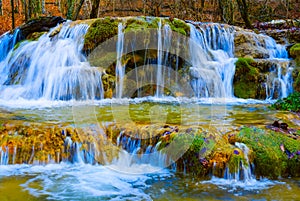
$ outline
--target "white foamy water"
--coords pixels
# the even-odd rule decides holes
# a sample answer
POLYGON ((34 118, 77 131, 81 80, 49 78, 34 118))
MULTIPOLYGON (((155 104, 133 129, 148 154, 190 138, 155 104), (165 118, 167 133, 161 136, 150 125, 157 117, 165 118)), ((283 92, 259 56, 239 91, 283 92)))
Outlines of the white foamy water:
POLYGON ((239 191, 243 190, 248 191, 254 191, 259 190, 259 191, 270 188, 271 187, 277 185, 282 185, 286 184, 284 182, 276 181, 272 180, 272 181, 265 178, 259 179, 261 180, 253 179, 247 180, 246 182, 241 180, 229 179, 220 178, 216 177, 212 177, 212 179, 210 180, 200 182, 203 184, 212 184, 217 186, 221 189, 226 190, 229 192, 236 193, 234 194, 239 195, 239 191))
POLYGON ((128 98, 115 99, 117 98, 109 99, 96 100, 76 101, 72 100, 68 101, 59 101, 61 100, 54 101, 45 99, 31 100, 24 99, 20 98, 16 100, 0 100, 0 107, 6 108, 17 109, 32 109, 55 108, 63 107, 82 106, 86 105, 89 106, 104 106, 114 104, 121 105, 134 104, 138 104, 146 102, 159 103, 166 104, 164 103, 173 104, 188 104, 211 105, 233 105, 270 104, 274 103, 276 100, 267 99, 267 100, 248 99, 234 98, 194 98, 176 97, 178 98, 172 97, 156 97, 148 96, 150 97, 136 98, 132 99, 128 98))
POLYGON ((106 199, 113 200, 151 200, 151 197, 143 191, 148 188, 147 180, 151 180, 155 177, 168 177, 172 174, 165 170, 155 171, 157 168, 149 166, 148 169, 153 168, 154 174, 137 174, 141 170, 145 168, 144 166, 138 166, 132 167, 132 171, 136 170, 136 174, 126 174, 116 171, 109 167, 97 165, 96 166, 79 164, 70 164, 62 163, 60 164, 51 164, 44 166, 18 165, 0 166, 0 178, 15 176, 26 176, 31 177, 25 183, 21 184, 22 188, 37 197, 44 196, 48 199, 55 200, 106 200, 106 199))

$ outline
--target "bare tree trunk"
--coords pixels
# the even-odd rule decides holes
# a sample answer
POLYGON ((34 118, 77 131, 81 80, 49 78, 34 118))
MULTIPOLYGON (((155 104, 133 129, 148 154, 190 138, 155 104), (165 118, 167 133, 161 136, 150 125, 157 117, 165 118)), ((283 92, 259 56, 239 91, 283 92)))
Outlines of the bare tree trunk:
POLYGON ((201 0, 201 7, 204 8, 205 4, 205 0, 201 0))
POLYGON ((73 0, 67 0, 67 19, 72 19, 73 10, 74 2, 73 0))
POLYGON ((98 11, 100 3, 100 0, 92 0, 92 9, 90 14, 90 18, 97 18, 98 11))
POLYGON ((289 19, 289 8, 290 4, 289 0, 286 0, 286 18, 289 19))
POLYGON ((32 14, 32 0, 28 0, 28 7, 27 5, 28 12, 27 10, 28 14, 28 20, 31 18, 32 14))
POLYGON ((0 0, 0 14, 2 17, 3 13, 2 4, 2 0, 0 0))
POLYGON ((11 0, 11 6, 12 20, 12 29, 16 28, 15 27, 15 20, 14 16, 15 18, 14 13, 14 0, 11 0))
POLYGON ((72 20, 76 21, 75 20, 77 19, 83 4, 85 0, 80 0, 79 5, 77 6, 72 20))
POLYGON ((224 16, 224 12, 223 8, 224 6, 222 0, 218 0, 219 8, 219 12, 221 20, 223 23, 225 21, 224 16))
POLYGON ((248 7, 248 5, 247 0, 237 0, 238 7, 240 12, 241 16, 243 19, 245 23, 245 26, 248 28, 252 28, 252 25, 249 18, 248 7))
POLYGON ((28 20, 27 6, 27 1, 25 0, 23 0, 23 10, 25 18, 26 23, 28 20))

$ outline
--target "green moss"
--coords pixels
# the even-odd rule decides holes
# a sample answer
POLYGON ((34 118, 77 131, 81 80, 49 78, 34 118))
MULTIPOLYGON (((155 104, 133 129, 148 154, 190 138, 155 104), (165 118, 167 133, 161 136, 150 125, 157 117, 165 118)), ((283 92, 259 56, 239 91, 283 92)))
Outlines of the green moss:
POLYGON ((288 176, 300 176, 300 162, 297 155, 290 159, 288 157, 285 153, 281 151, 280 146, 282 143, 285 148, 292 152, 295 152, 300 149, 300 142, 291 138, 281 133, 270 131, 270 132, 254 128, 243 128, 237 136, 238 141, 245 143, 249 148, 253 150, 254 158, 255 170, 256 176, 264 176, 272 178, 277 178, 281 176, 287 177, 288 176))
POLYGON ((256 62, 252 59, 248 58, 240 58, 236 61, 235 66, 236 64, 236 69, 234 77, 234 95, 239 98, 256 98, 257 94, 258 84, 259 70, 253 66, 256 62))
POLYGON ((270 107, 279 110, 285 110, 289 111, 300 112, 300 92, 297 92, 290 94, 288 97, 281 99, 277 101, 270 107))
POLYGON ((148 27, 148 23, 143 19, 139 18, 131 18, 126 21, 126 27, 124 31, 125 33, 131 31, 141 31, 148 27))
POLYGON ((40 37, 46 33, 47 32, 36 32, 29 34, 26 39, 32 41, 37 41, 40 37))
POLYGON ((26 42, 36 41, 43 35, 47 32, 34 32, 27 36, 26 40, 22 40, 20 41, 14 46, 14 50, 15 50, 21 46, 19 45, 23 42, 28 41, 26 42))
POLYGON ((148 19, 140 18, 131 18, 126 21, 126 25, 125 32, 132 31, 139 31, 143 30, 143 31, 147 28, 152 28, 157 29, 158 27, 159 21, 161 20, 162 25, 164 25, 168 24, 170 27, 172 31, 185 35, 189 35, 190 31, 190 28, 188 24, 183 21, 178 19, 173 19, 171 22, 169 19, 153 18, 146 20, 148 19))
POLYGON ((90 51, 94 49, 100 44, 105 41, 114 36, 117 35, 118 31, 118 25, 119 21, 115 19, 108 18, 104 18, 102 19, 98 19, 92 23, 87 32, 85 36, 84 42, 84 46, 83 50, 86 51, 90 51))
POLYGON ((183 21, 179 19, 173 19, 172 22, 169 23, 170 26, 172 30, 176 32, 184 35, 189 36, 190 32, 190 26, 186 23, 183 21))
POLYGON ((300 56, 300 43, 296 43, 298 44, 293 45, 290 50, 290 52, 291 56, 295 58, 300 56))
POLYGON ((295 59, 297 66, 300 66, 300 43, 298 43, 294 45, 290 48, 289 52, 291 57, 295 59))
POLYGON ((238 155, 236 154, 232 154, 228 163, 228 165, 230 173, 234 173, 238 172, 239 168, 241 168, 241 165, 246 166, 248 165, 243 155, 239 154, 238 155))
MULTIPOLYGON (((98 19, 92 23, 85 37, 84 48, 82 49, 86 52, 90 52, 96 47, 103 42, 116 35, 118 31, 118 23, 121 21, 117 19, 107 18, 102 19, 98 19)), ((177 19, 172 19, 172 20, 160 18, 150 18, 136 17, 132 18, 126 19, 124 33, 132 31, 136 32, 139 31, 144 31, 147 35, 147 29, 153 28, 157 30, 160 20, 162 23, 162 25, 168 24, 172 31, 188 36, 190 33, 190 28, 188 24, 181 20, 177 19)))
POLYGON ((206 150, 205 153, 210 153, 211 149, 205 147, 208 145, 205 142, 205 137, 203 133, 199 133, 191 134, 191 135, 194 135, 193 142, 190 135, 190 134, 182 133, 184 134, 179 134, 175 136, 176 143, 182 143, 182 145, 178 145, 178 147, 184 147, 188 145, 189 147, 182 157, 177 160, 177 167, 179 171, 184 171, 192 173, 194 175, 202 177, 202 176, 206 175, 207 171, 207 170, 201 163, 199 159, 204 158, 204 154, 200 154, 201 150, 206 150))

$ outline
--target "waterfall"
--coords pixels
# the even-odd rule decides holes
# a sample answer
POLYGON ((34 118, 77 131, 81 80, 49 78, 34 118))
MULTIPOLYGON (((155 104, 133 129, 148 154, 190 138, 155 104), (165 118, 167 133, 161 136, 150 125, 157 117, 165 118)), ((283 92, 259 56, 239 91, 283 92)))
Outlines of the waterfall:
POLYGON ((286 97, 291 93, 293 92, 293 87, 292 85, 293 81, 292 74, 293 68, 289 66, 288 52, 284 46, 276 43, 276 41, 272 38, 267 36, 263 38, 265 43, 266 48, 269 53, 270 58, 271 62, 273 59, 276 63, 273 69, 268 77, 266 87, 267 99, 271 99, 282 98, 286 97), (283 72, 283 67, 285 70, 285 75, 283 72))
POLYGON ((8 149, 8 147, 6 146, 4 147, 1 148, 3 149, 0 149, 0 165, 7 165, 9 160, 8 149), (4 151, 3 148, 5 149, 4 151))
POLYGON ((0 73, 0 81, 2 85, 0 85, 0 97, 6 100, 27 99, 66 100, 72 100, 101 99, 103 96, 101 73, 97 68, 92 68, 86 60, 84 56, 81 52, 83 44, 83 37, 89 27, 85 23, 72 26, 69 21, 63 25, 58 35, 51 36, 52 31, 40 37, 38 41, 24 42, 15 50, 10 52, 1 64, 0 73))
POLYGON ((64 162, 80 164, 92 164, 92 165, 100 163, 101 161, 96 160, 104 154, 98 151, 95 142, 90 142, 86 144, 88 146, 83 146, 83 144, 78 142, 73 142, 71 137, 67 136, 64 141, 63 149, 56 152, 56 158, 53 158, 49 155, 43 154, 43 144, 40 144, 38 148, 34 146, 31 147, 31 149, 22 149, 25 147, 20 147, 20 149, 17 149, 17 146, 11 146, 9 145, 0 147, 0 165, 9 165, 19 163, 23 163, 40 165, 44 165, 52 163, 57 163, 64 162))
MULTIPOLYGON (((123 22, 118 23, 118 30, 117 41, 115 45, 117 55, 115 69, 115 83, 110 87, 116 91, 115 98, 127 97, 129 89, 137 88, 137 95, 152 95, 162 98, 168 89, 175 89, 174 94, 181 94, 185 93, 179 86, 181 81, 186 82, 191 86, 196 98, 234 98, 233 91, 233 79, 235 72, 234 41, 235 27, 214 23, 189 23, 190 29, 190 36, 188 40, 177 40, 177 47, 173 47, 174 41, 171 25, 165 22, 163 18, 159 18, 156 33, 152 33, 146 41, 155 39, 155 45, 147 43, 141 48, 132 41, 127 41, 126 34, 125 30, 127 25, 123 22), (141 71, 137 70, 138 65, 135 60, 135 77, 130 84, 134 86, 124 86, 130 80, 125 72, 126 62, 123 58, 130 48, 129 43, 133 46, 132 50, 133 54, 136 48, 145 52, 144 64, 155 66, 153 73, 149 76, 141 71), (154 93, 142 93, 143 84, 149 84, 147 79, 151 80, 150 84, 156 85, 154 93), (181 55, 180 50, 187 46, 188 58, 183 58, 185 64, 179 64, 181 55), (188 70, 183 73, 188 73, 189 77, 183 81, 176 73, 180 74, 184 65, 188 66, 188 70), (151 50, 150 58, 145 58, 151 50), (176 71, 173 75, 171 69, 176 71), (152 53, 156 49, 156 55, 152 53)), ((29 100, 61 100, 65 101, 72 100, 103 100, 104 94, 102 83, 102 69, 91 66, 86 57, 82 52, 84 37, 89 27, 85 24, 76 24, 69 21, 56 27, 40 37, 37 41, 24 41, 16 45, 20 35, 18 28, 13 34, 7 33, 0 37, 0 99, 5 101, 22 99, 29 100)), ((267 82, 263 83, 266 88, 267 99, 272 99, 285 97, 293 91, 292 84, 292 70, 283 64, 289 61, 287 52, 284 46, 278 44, 270 37, 248 32, 244 33, 252 39, 258 48, 266 51, 270 61, 278 63, 268 75, 267 82)), ((133 55, 132 60, 141 57, 133 55)))
POLYGON ((158 37, 158 41, 157 48, 158 46, 157 53, 157 69, 156 88, 156 97, 162 97, 164 90, 165 85, 165 81, 169 81, 169 79, 165 80, 166 79, 163 79, 167 77, 167 73, 165 68, 168 64, 168 58, 171 46, 171 29, 169 25, 166 25, 162 26, 162 24, 161 19, 158 24, 158 28, 157 33, 158 37))
POLYGON ((117 77, 116 84, 116 97, 118 98, 122 98, 123 85, 123 81, 125 74, 125 66, 123 66, 122 61, 123 52, 124 44, 124 38, 123 27, 122 23, 119 23, 118 26, 118 38, 116 46, 117 46, 117 52, 116 71, 116 79, 117 77))
MULTIPOLYGON (((12 34, 8 32, 0 36, 0 62, 1 62, 5 59, 8 54, 16 44, 20 36, 20 32, 19 29, 16 29, 13 34, 12 34)), ((0 69, 1 71, 1 67, 0 65, 0 69)))
POLYGON ((122 132, 121 131, 117 139, 117 146, 121 147, 122 149, 127 151, 128 152, 121 151, 118 159, 113 162, 117 165, 117 166, 122 167, 124 166, 129 167, 134 164, 148 164, 153 166, 158 167, 164 168, 170 164, 174 163, 172 162, 175 162, 168 158, 167 154, 165 154, 158 150, 158 146, 159 147, 161 142, 159 142, 155 145, 142 145, 141 140, 142 139, 131 137, 126 135, 122 132))
POLYGON ((233 41, 234 37, 234 31, 217 24, 207 24, 209 25, 199 26, 190 25, 191 29, 190 45, 191 61, 193 67, 191 69, 191 76, 195 79, 192 79, 192 85, 197 97, 233 97, 232 82, 235 70, 235 64, 236 59, 233 56, 234 45, 233 41))
POLYGON ((276 43, 276 41, 272 38, 267 36, 267 37, 264 38, 266 49, 268 50, 270 58, 271 59, 275 58, 280 59, 287 59, 288 57, 288 53, 285 47, 285 46, 276 43))
POLYGON ((248 155, 249 153, 249 149, 245 144, 236 142, 235 145, 237 147, 243 152, 245 161, 244 162, 240 161, 237 169, 234 173, 230 173, 230 171, 228 167, 226 169, 225 173, 224 178, 228 180, 241 181, 245 183, 248 183, 256 180, 254 175, 252 174, 251 169, 251 165, 249 161, 248 155))

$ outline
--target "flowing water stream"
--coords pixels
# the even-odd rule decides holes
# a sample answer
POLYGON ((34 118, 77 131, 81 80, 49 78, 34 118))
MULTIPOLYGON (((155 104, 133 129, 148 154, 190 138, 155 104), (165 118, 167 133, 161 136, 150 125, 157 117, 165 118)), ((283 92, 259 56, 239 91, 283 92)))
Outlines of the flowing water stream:
MULTIPOLYGON (((125 52, 125 41, 124 24, 119 23, 116 50, 116 95, 111 99, 104 99, 104 91, 101 77, 104 72, 98 68, 92 67, 85 55, 81 52, 83 45, 83 38, 90 26, 83 24, 72 25, 72 21, 63 24, 59 33, 50 37, 53 30, 43 35, 36 41, 24 41, 14 50, 18 35, 18 31, 13 35, 7 33, 0 38, 0 123, 9 122, 26 125, 32 123, 50 123, 55 125, 84 126, 106 125, 118 121, 123 124, 124 119, 137 124, 148 124, 163 123, 172 125, 197 126, 214 129, 223 134, 246 125, 263 128, 275 120, 282 119, 292 127, 300 127, 298 116, 285 112, 273 112, 267 108, 276 91, 281 97, 285 97, 293 91, 292 87, 291 70, 282 71, 281 61, 288 62, 287 53, 284 47, 277 44, 272 38, 266 37, 265 42, 271 60, 279 60, 270 83, 272 87, 267 92, 267 100, 236 99, 233 94, 233 78, 235 71, 234 42, 234 28, 216 24, 189 24, 190 28, 189 50, 190 73, 193 78, 189 83, 192 90, 191 96, 174 98, 163 94, 163 88, 171 81, 166 78, 171 74, 163 67, 168 65, 169 54, 164 53, 171 51, 171 28, 159 21, 157 30, 157 70, 155 75, 157 88, 153 97, 123 98, 123 90, 125 70, 120 56, 125 52)), ((0 200, 162 200, 296 200, 300 199, 300 183, 298 179, 282 179, 277 181, 255 178, 252 165, 248 159, 248 146, 237 142, 236 147, 242 150, 247 159, 234 174, 225 173, 224 178, 216 178, 213 174, 205 180, 200 180, 188 174, 178 173, 174 164, 168 169, 163 168, 168 159, 159 152, 149 161, 146 154, 141 157, 135 157, 141 148, 140 141, 127 141, 121 132, 117 140, 117 145, 124 148, 112 162, 105 164, 95 164, 95 151, 90 153, 91 157, 87 158, 82 152, 80 145, 72 142, 71 138, 66 137, 65 146, 73 147, 74 155, 72 160, 66 160, 59 164, 52 161, 48 164, 41 164, 36 160, 36 165, 14 164, 14 160, 10 159, 7 150, 1 149, 0 156, 0 200)), ((156 150, 156 146, 148 146, 146 153, 156 150)), ((141 82, 136 74, 136 83, 141 82)))

